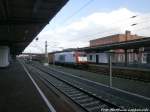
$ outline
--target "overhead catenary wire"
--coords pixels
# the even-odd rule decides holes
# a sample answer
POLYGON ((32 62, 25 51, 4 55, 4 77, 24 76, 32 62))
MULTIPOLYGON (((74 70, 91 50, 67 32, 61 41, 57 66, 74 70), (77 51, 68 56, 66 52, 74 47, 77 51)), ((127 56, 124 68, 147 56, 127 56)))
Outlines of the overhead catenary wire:
POLYGON ((139 32, 145 30, 149 30, 150 28, 150 26, 146 26, 148 27, 144 27, 133 30, 137 32, 138 30, 139 32))
POLYGON ((121 22, 123 23, 116 25, 118 26, 114 28, 110 28, 103 31, 96 32, 96 33, 88 35, 86 35, 86 37, 89 36, 87 37, 91 36, 95 36, 106 33, 112 32, 112 30, 116 30, 116 28, 117 28, 121 25, 124 25, 124 22, 128 20, 129 19, 138 17, 138 15, 133 15, 133 16, 122 19, 117 20, 113 22, 110 24, 108 25, 111 25, 116 24, 121 22))
MULTIPOLYGON (((106 29, 108 30, 98 32, 93 34, 83 36, 86 37, 99 36, 105 34, 110 34, 110 32, 114 32, 113 31, 117 29, 115 28, 118 28, 121 24, 117 24, 120 25, 114 28, 106 29)), ((137 27, 135 26, 142 24, 150 22, 146 20, 149 20, 150 18, 148 18, 148 19, 143 21, 134 23, 129 25, 129 26, 133 27, 137 27)), ((134 29, 137 30, 143 30, 147 28, 146 26, 146 28, 144 27, 145 28, 134 29)), ((136 16, 131 16, 133 17, 129 17, 132 18, 138 17, 136 16)), ((112 23, 115 24, 115 22, 112 23)), ((117 20, 116 22, 118 23, 117 20)), ((120 22, 122 22, 121 20, 120 22)), ((123 24, 125 23, 121 23, 123 24)), ((128 19, 129 19, 129 18, 128 17, 128 19)), ((124 19, 123 18, 123 20, 124 20, 124 19)), ((148 27, 148 28, 149 28, 150 27, 148 27)))
MULTIPOLYGON (((62 25, 63 24, 67 22, 79 13, 89 5, 95 0, 88 0, 85 4, 73 13, 62 21, 62 25)), ((86 35, 86 37, 89 36, 87 37, 92 36, 94 35, 94 36, 106 33, 108 33, 109 30, 109 33, 113 31, 110 30, 116 30, 116 28, 111 28, 113 29, 109 29, 107 30, 102 32, 98 32, 90 35, 86 35)), ((130 17, 128 17, 128 19, 134 19, 135 17, 135 19, 141 15, 138 14, 136 14, 130 17)), ((117 20, 116 22, 119 23, 117 22, 122 22, 122 20, 117 20)), ((124 18, 123 20, 127 20, 127 18, 124 18)), ((138 24, 140 23, 134 23, 132 24, 137 24, 135 26, 138 24)), ((116 23, 114 22, 113 22, 114 25, 116 23)), ((143 21, 143 23, 144 23, 144 22, 143 21)))
MULTIPOLYGON (((69 21, 69 20, 72 19, 73 17, 76 16, 77 14, 80 13, 82 10, 85 9, 88 5, 92 3, 92 1, 94 1, 94 0, 89 0, 84 5, 73 13, 65 19, 63 20, 63 24, 69 21)), ((99 35, 106 34, 107 33, 108 34, 109 33, 110 34, 110 32, 112 32, 117 29, 116 28, 118 28, 117 26, 116 28, 112 28, 105 31, 99 32, 94 34, 86 35, 86 38, 87 36, 99 36, 99 35), (109 31, 109 32, 108 32, 109 31)), ((128 17, 134 19, 135 18, 135 19, 140 16, 139 15, 136 15, 134 16, 134 15, 130 17, 128 17)), ((120 20, 119 21, 118 20, 116 21, 118 23, 118 22, 122 22, 123 23, 123 21, 120 20)), ((136 23, 137 25, 134 25, 135 28, 136 26, 139 25, 139 22, 138 23, 136 23)), ((142 23, 146 23, 142 21, 142 23)), ((113 22, 113 24, 116 24, 113 22)), ((133 24, 135 24, 134 22, 133 24)), ((125 18, 123 19, 124 20, 125 18)), ((144 28, 143 29, 144 30, 144 28)), ((141 24, 141 23, 140 23, 141 24)), ((145 29, 146 29, 146 28, 145 29)), ((136 30, 136 29, 135 29, 136 30)), ((85 36, 84 37, 85 37, 85 36)))
POLYGON ((73 13, 69 16, 67 17, 63 20, 62 19, 62 24, 63 24, 69 21, 70 20, 84 9, 91 4, 94 0, 88 0, 85 4, 73 13))
MULTIPOLYGON (((94 34, 91 34, 91 35, 87 35, 83 37, 91 36, 92 37, 92 36, 98 36, 101 35, 105 33, 106 34, 107 33, 108 36, 108 33, 110 34, 110 32, 113 32, 114 30, 116 30, 117 27, 116 28, 112 28, 105 31, 98 32, 94 34), (108 31, 110 31, 108 32, 108 31)), ((136 25, 135 26, 132 26, 132 24, 129 24, 129 26, 131 26, 131 27, 136 27, 137 25, 143 24, 149 22, 149 21, 146 21, 150 19, 146 19, 150 17, 145 18, 145 20, 142 19, 141 21, 138 22, 136 22, 136 25)), ((150 27, 142 27, 143 28, 135 29, 137 32, 138 30, 147 30, 148 28, 150 28, 150 27)), ((130 18, 134 20, 134 18, 136 18, 139 17, 139 15, 136 15, 136 16, 131 16, 131 17, 128 17, 129 20, 130 18)), ((124 21, 120 20, 119 21, 117 20, 116 22, 118 23, 118 22, 122 22, 121 24, 127 21, 127 19, 124 18, 124 19, 123 19, 124 21)), ((135 22, 134 21, 130 21, 133 22, 133 24, 135 24, 135 22)), ((115 22, 112 22, 113 24, 115 24, 115 22)), ((120 26, 120 24, 118 24, 120 26)), ((128 30, 127 28, 126 30, 128 30)), ((141 18, 140 19, 141 19, 141 18)), ((113 34, 113 33, 112 34, 113 34)))
MULTIPOLYGON (((85 4, 73 13, 61 22, 64 24, 65 23, 71 19, 76 15, 82 11, 84 9, 95 0, 88 0, 85 4)), ((115 28, 111 28, 113 29, 109 29, 105 31, 101 32, 93 33, 95 34, 86 35, 87 38, 87 36, 91 36, 95 35, 95 36, 100 34, 101 33, 105 33, 109 32, 107 31, 112 32, 111 30, 117 29, 115 28)), ((136 14, 130 17, 122 19, 124 20, 129 19, 133 19, 138 17, 141 15, 138 14, 136 14)), ((134 25, 132 26, 135 26, 140 23, 133 23, 134 25)), ((116 22, 119 23, 117 22, 122 22, 122 20, 118 20, 116 22)), ((113 22, 114 25, 116 23, 114 22, 113 22)), ((144 23, 143 21, 142 23, 144 23)))
MULTIPOLYGON (((88 0, 85 4, 73 13, 61 22, 63 23, 63 24, 67 22, 67 21, 71 19, 76 15, 79 13, 93 2, 95 0, 88 0)), ((56 25, 55 28, 51 28, 54 32, 56 27, 56 25)), ((53 20, 54 22, 54 19, 53 20)))

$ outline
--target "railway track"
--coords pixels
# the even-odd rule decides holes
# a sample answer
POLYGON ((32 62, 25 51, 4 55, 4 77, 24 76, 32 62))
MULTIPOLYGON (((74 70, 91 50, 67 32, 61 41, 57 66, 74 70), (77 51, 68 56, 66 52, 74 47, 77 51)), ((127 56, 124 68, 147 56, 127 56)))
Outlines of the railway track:
POLYGON ((91 110, 91 112, 97 112, 97 108, 99 112, 101 109, 105 109, 105 108, 101 108, 107 103, 106 108, 108 109, 116 108, 122 110, 136 108, 148 108, 150 107, 149 103, 150 103, 149 99, 147 100, 129 94, 117 92, 118 91, 105 87, 101 87, 101 85, 89 81, 82 78, 77 77, 72 75, 69 73, 62 72, 48 67, 48 68, 38 63, 35 63, 33 62, 31 63, 32 67, 35 67, 35 69, 39 70, 40 73, 37 74, 46 74, 44 75, 40 75, 40 77, 39 77, 42 81, 48 85, 50 84, 52 85, 53 83, 53 86, 67 96, 73 101, 81 107, 87 111, 91 110), (80 93, 80 92, 75 89, 82 91, 82 93, 85 93, 89 95, 87 96, 91 96, 97 99, 98 98, 100 102, 96 102, 93 98, 85 97, 85 94, 81 94, 80 93), (54 84, 58 81, 53 81, 54 79, 60 81, 64 82, 62 83, 60 83, 57 85, 54 84), (87 106, 89 105, 90 107, 89 106, 86 110, 83 106, 87 106), (80 105, 80 100, 81 100, 81 103, 85 103, 85 105, 80 105), (71 97, 77 97, 77 100, 76 98, 74 99, 71 97), (69 88, 70 86, 76 89, 69 88), (95 108, 94 106, 90 106, 91 105, 95 105, 95 108), (53 80, 49 80, 52 78, 53 78, 53 80), (90 102, 94 101, 95 102, 91 103, 90 102), (89 103, 89 104, 86 105, 86 103, 89 103), (101 105, 104 105, 102 107, 101 106, 101 105), (77 102, 78 100, 79 100, 79 102, 77 102), (76 99, 77 101, 75 101, 76 99), (99 108, 98 106, 99 104, 99 108), (70 95, 72 96, 69 96, 70 95), (79 96, 79 99, 78 98, 79 96), (81 96, 81 99, 80 98, 81 96))
MULTIPOLYGON (((140 70, 130 67, 118 67, 116 66, 115 68, 115 66, 111 69, 113 69, 113 77, 117 77, 127 79, 135 80, 145 82, 150 82, 149 71, 141 68, 140 70)), ((63 64, 65 65, 57 64, 62 66, 64 67, 76 69, 82 70, 90 72, 95 73, 106 75, 109 75, 109 69, 107 65, 103 65, 89 64, 87 68, 87 66, 71 66, 67 65, 63 64)))
POLYGON ((106 100, 101 99, 101 97, 97 97, 97 96, 87 91, 82 88, 78 87, 67 81, 62 79, 62 78, 59 77, 59 78, 54 75, 56 74, 50 74, 52 75, 45 73, 46 72, 40 70, 39 68, 35 67, 31 66, 33 67, 29 67, 31 68, 35 71, 36 71, 38 75, 37 76, 42 82, 48 86, 49 86, 49 84, 53 86, 58 90, 64 94, 68 97, 74 102, 86 111, 89 112, 99 112, 104 110, 102 109, 117 109, 121 108, 115 105, 105 101, 106 100))

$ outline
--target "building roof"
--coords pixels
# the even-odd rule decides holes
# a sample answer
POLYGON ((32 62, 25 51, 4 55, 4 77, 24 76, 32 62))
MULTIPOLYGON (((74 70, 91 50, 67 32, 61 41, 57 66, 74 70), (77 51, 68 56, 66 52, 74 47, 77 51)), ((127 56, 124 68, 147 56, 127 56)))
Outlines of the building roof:
POLYGON ((115 34, 107 36, 99 38, 97 38, 89 41, 96 41, 97 40, 110 38, 116 36, 123 35, 125 34, 115 34))
POLYGON ((108 44, 96 46, 90 47, 74 48, 68 49, 61 51, 50 52, 49 54, 59 53, 64 52, 79 51, 92 52, 90 51, 101 52, 112 50, 119 49, 135 49, 143 47, 150 47, 150 37, 145 37, 147 38, 143 38, 134 40, 126 41, 115 43, 108 44))
POLYGON ((90 45, 91 47, 101 45, 103 45, 115 43, 126 41, 139 39, 142 38, 146 38, 144 36, 140 36, 135 34, 134 35, 130 33, 132 32, 127 30, 126 29, 125 34, 116 34, 104 37, 96 39, 94 39, 90 41, 90 45))

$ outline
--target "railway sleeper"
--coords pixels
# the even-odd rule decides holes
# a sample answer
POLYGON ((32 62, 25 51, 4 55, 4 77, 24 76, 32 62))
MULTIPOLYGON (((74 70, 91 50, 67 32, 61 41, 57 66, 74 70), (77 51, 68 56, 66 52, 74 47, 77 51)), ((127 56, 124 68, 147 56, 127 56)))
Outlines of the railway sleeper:
POLYGON ((94 102, 90 102, 82 103, 81 105, 85 107, 91 107, 99 105, 99 101, 92 101, 94 102))
POLYGON ((83 96, 73 97, 72 98, 72 99, 76 100, 88 98, 90 97, 87 95, 81 95, 83 96))
POLYGON ((96 107, 87 108, 88 111, 93 112, 100 112, 101 109, 100 106, 94 106, 96 107))
POLYGON ((103 104, 101 105, 96 106, 89 108, 87 108, 88 111, 93 112, 100 112, 102 108, 103 109, 108 109, 109 107, 107 105, 103 104))
POLYGON ((62 89, 66 92, 68 92, 77 91, 75 89, 71 88, 64 88, 62 89))
POLYGON ((68 94, 77 94, 81 92, 78 91, 72 91, 68 92, 68 94))
POLYGON ((92 101, 94 99, 92 98, 85 98, 87 99, 83 99, 77 100, 77 102, 82 103, 89 101, 92 101))
POLYGON ((75 97, 84 95, 84 94, 80 92, 81 93, 75 94, 70 94, 72 95, 69 94, 70 97, 75 97))
POLYGON ((58 87, 65 88, 71 88, 66 85, 62 84, 57 84, 58 87))
POLYGON ((67 93, 67 92, 74 91, 76 89, 66 88, 60 88, 61 90, 67 93))
POLYGON ((88 103, 95 102, 97 100, 91 99, 93 100, 88 100, 83 102, 79 102, 83 104, 88 103))
POLYGON ((60 82, 56 85, 60 87, 64 87, 66 86, 62 83, 60 82))

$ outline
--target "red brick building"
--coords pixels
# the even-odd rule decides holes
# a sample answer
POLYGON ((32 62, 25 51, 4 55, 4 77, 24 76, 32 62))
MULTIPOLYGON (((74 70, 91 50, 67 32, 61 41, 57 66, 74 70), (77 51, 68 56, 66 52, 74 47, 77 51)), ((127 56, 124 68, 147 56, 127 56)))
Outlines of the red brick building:
POLYGON ((126 31, 125 34, 117 34, 109 36, 96 39, 92 40, 90 40, 90 45, 91 47, 94 46, 108 44, 112 43, 121 42, 125 41, 138 39, 143 38, 143 36, 133 35, 132 35, 130 31, 126 31))

